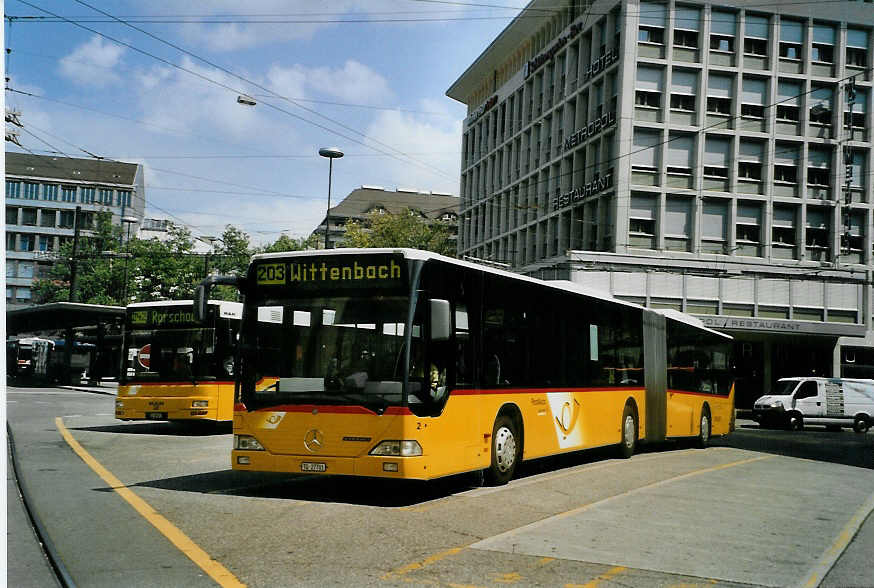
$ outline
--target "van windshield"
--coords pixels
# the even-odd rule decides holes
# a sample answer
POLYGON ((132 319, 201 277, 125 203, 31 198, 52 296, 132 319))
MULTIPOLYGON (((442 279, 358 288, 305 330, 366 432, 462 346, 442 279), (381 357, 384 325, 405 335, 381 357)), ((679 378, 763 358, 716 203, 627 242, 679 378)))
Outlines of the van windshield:
POLYGON ((773 391, 772 390, 772 395, 782 396, 786 396, 791 395, 799 383, 796 381, 783 381, 777 383, 773 391))

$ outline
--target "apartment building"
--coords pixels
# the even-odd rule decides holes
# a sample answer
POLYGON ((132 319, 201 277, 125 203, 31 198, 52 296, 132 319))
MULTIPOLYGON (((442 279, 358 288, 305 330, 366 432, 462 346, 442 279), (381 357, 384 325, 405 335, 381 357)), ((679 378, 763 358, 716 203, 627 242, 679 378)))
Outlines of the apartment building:
MULTIPOLYGON (((141 222, 144 216, 145 194, 143 170, 140 164, 5 152, 6 274, 6 298, 7 310, 32 305, 32 283, 47 274, 62 243, 73 238, 75 208, 81 207, 80 230, 94 228, 97 212, 112 212, 112 223, 122 225, 122 218, 136 218, 141 222)), ((130 228, 135 235, 135 224, 130 228)))
POLYGON ((400 187, 393 191, 380 186, 363 185, 351 191, 338 205, 330 208, 326 216, 312 233, 323 240, 327 228, 330 247, 335 247, 343 242, 347 223, 351 221, 366 222, 370 214, 383 212, 397 214, 407 210, 419 215, 428 222, 435 222, 439 221, 447 223, 454 238, 457 231, 457 222, 459 198, 451 194, 400 187))
POLYGON ((874 147, 872 143, 874 6, 871 2, 786 3, 614 0, 531 1, 446 92, 469 107, 463 127, 459 253, 509 264, 515 271, 588 284, 650 307, 683 310, 736 337, 740 403, 768 389, 774 379, 799 372, 874 377, 874 333, 872 329, 872 270, 874 266, 874 147))

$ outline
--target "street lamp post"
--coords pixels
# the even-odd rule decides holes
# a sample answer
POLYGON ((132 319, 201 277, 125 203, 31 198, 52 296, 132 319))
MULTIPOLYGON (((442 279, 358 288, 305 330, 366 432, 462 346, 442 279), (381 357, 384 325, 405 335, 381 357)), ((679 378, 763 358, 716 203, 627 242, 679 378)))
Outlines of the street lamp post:
POLYGON ((138 218, 130 216, 126 216, 121 219, 122 222, 127 225, 127 229, 126 252, 124 270, 123 296, 122 299, 125 306, 128 304, 127 295, 128 297, 128 259, 130 256, 130 250, 129 246, 131 226, 134 224, 140 222, 138 218))
POLYGON ((334 146, 329 148, 319 148, 319 155, 329 159, 329 173, 328 196, 328 202, 325 222, 326 226, 325 231, 325 249, 329 249, 329 235, 331 199, 331 190, 332 168, 333 159, 343 157, 344 153, 334 146))

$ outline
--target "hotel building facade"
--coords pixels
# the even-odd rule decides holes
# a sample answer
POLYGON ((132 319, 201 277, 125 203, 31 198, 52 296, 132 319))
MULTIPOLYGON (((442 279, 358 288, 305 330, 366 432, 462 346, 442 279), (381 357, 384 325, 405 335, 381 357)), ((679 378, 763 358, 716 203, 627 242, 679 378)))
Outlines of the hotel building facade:
POLYGON ((777 377, 810 374, 874 378, 874 331, 872 327, 872 271, 874 267, 874 146, 872 142, 874 6, 871 2, 786 3, 613 0, 532 0, 446 92, 469 108, 463 127, 458 254, 507 264, 512 270, 551 279, 568 279, 650 307, 683 310, 736 337, 739 407, 768 391, 777 377))

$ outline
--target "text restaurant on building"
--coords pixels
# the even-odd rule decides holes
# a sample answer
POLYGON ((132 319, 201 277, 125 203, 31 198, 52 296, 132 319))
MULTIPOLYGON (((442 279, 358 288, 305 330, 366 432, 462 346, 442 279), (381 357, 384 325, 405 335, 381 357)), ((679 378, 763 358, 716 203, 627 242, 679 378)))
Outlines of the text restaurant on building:
POLYGON ((583 283, 650 307, 682 310, 735 337, 739 407, 768 391, 776 378, 808 374, 874 377, 874 331, 872 327, 872 271, 874 267, 874 146, 872 142, 874 6, 870 0, 819 3, 703 2, 652 2, 637 0, 534 0, 520 13, 450 87, 446 94, 469 107, 463 127, 458 253, 507 264, 516 272, 583 283))

